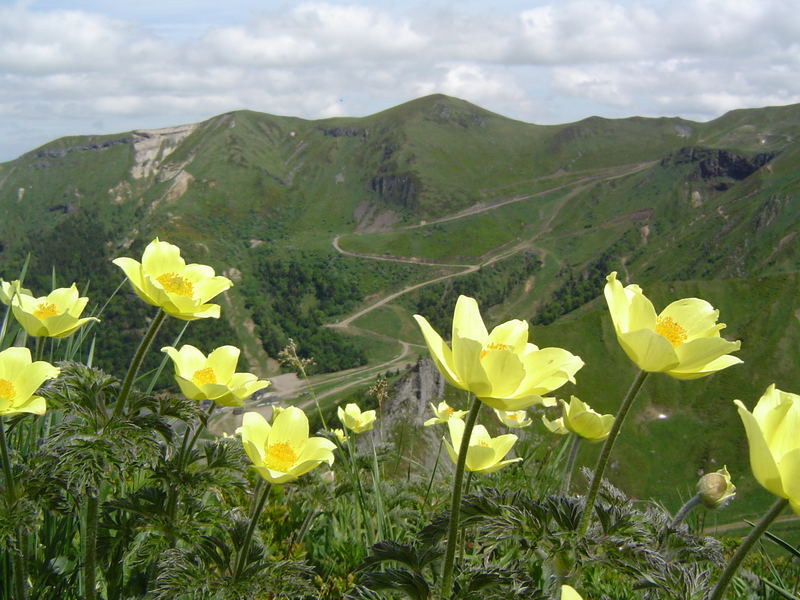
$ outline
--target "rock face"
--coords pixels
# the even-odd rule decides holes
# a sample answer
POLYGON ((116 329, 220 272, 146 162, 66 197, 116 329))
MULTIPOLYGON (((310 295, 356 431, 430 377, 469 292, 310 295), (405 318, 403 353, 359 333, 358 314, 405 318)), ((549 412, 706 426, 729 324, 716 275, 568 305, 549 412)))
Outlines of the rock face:
POLYGON ((766 164, 774 157, 774 153, 762 153, 749 157, 725 150, 694 147, 685 147, 662 159, 662 167, 671 164, 677 164, 696 163, 697 165, 693 174, 693 178, 705 180, 715 179, 725 177, 737 180, 744 179, 766 164))
MULTIPOLYGON (((424 427, 423 422, 433 416, 429 404, 437 405, 444 393, 444 380, 430 359, 420 359, 414 367, 397 382, 389 398, 383 407, 383 414, 379 417, 382 421, 381 426, 377 425, 370 433, 376 443, 380 442, 381 430, 385 441, 392 441, 398 449, 402 447, 405 455, 411 449, 415 459, 432 467, 436 457, 439 437, 446 431, 441 427, 424 427)), ((359 446, 368 439, 359 439, 359 446)))
POLYGON ((399 173, 397 174, 379 176, 372 178, 370 185, 370 189, 378 194, 383 201, 388 204, 402 207, 407 210, 412 210, 416 207, 418 191, 414 176, 409 173, 399 173))

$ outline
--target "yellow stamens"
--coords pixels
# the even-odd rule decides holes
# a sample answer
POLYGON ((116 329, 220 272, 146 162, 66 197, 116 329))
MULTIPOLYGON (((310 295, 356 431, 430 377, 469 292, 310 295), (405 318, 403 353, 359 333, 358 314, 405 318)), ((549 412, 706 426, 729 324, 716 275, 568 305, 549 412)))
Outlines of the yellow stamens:
POLYGON ((201 369, 195 372, 192 377, 192 381, 198 385, 211 384, 216 384, 217 382, 214 371, 211 367, 206 367, 208 368, 201 369))
POLYGON ((682 344, 688 337, 685 329, 670 317, 658 317, 655 332, 667 339, 674 348, 682 344))
POLYGON ((488 443, 484 440, 482 440, 477 444, 483 447, 490 447, 489 443, 488 443))
POLYGON ((33 316, 41 320, 50 317, 55 316, 59 314, 59 312, 55 305, 43 302, 38 305, 36 310, 33 312, 33 316))
POLYGON ((500 343, 490 343, 482 350, 480 354, 480 358, 483 359, 487 355, 489 350, 505 350, 510 346, 500 343))
POLYGON ((13 384, 5 379, 0 379, 0 398, 9 402, 12 402, 16 396, 16 392, 13 384))
POLYGON ((173 272, 169 272, 158 276, 156 279, 163 287, 166 292, 171 293, 190 298, 193 297, 193 284, 183 277, 173 272))
POLYGON ((288 442, 279 442, 268 446, 267 451, 267 456, 265 461, 265 465, 272 470, 287 473, 291 467, 295 464, 297 457, 295 453, 288 442))
POLYGON ((443 412, 449 415, 451 415, 454 413, 454 409, 451 407, 449 406, 445 408, 443 412))

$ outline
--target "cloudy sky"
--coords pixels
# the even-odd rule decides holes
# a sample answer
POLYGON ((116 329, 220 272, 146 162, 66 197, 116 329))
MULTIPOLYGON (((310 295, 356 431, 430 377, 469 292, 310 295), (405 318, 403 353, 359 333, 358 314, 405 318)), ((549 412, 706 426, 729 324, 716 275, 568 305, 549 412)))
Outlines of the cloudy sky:
POLYGON ((800 103, 800 0, 498 0, 492 3, 481 0, 341 0, 278 2, 267 0, 141 0, 114 2, 107 0, 0 0, 0 161, 7 160, 62 135, 106 133, 195 122, 239 107, 312 119, 339 115, 364 116, 429 93, 439 92, 460 97, 506 116, 542 124, 574 121, 594 114, 608 117, 677 115, 696 120, 709 120, 733 108, 800 103))

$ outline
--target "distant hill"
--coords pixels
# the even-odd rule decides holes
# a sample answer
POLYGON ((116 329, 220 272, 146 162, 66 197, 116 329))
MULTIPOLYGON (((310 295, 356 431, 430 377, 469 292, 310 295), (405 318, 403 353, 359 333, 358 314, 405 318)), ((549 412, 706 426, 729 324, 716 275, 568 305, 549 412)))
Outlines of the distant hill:
MULTIPOLYGON (((221 321, 192 323, 184 339, 202 346, 239 343, 249 368, 262 375, 275 375, 277 352, 292 336, 303 354, 315 356, 319 372, 367 366, 397 366, 423 349, 410 315, 420 310, 444 331, 457 293, 477 295, 491 322, 519 316, 536 324, 534 336, 580 350, 588 364, 576 391, 589 402, 611 411, 627 374, 598 294, 610 269, 643 286, 663 302, 685 293, 706 294, 720 309, 732 337, 742 338, 745 365, 701 382, 650 384, 641 409, 670 415, 665 420, 639 416, 633 423, 644 433, 629 455, 646 464, 654 431, 670 446, 670 465, 690 454, 671 474, 681 478, 723 461, 746 472, 746 449, 729 399, 740 396, 750 406, 769 383, 800 391, 796 365, 800 341, 797 322, 800 209, 800 105, 736 110, 704 124, 677 118, 586 119, 565 125, 543 126, 512 120, 455 98, 434 94, 367 117, 308 120, 244 111, 223 114, 203 122, 164 129, 59 139, 0 165, 0 276, 14 279, 28 253, 32 254, 30 285, 44 292, 51 280, 89 282, 88 294, 101 305, 122 279, 109 259, 122 255, 136 256, 155 235, 179 245, 191 261, 211 264, 237 283, 224 297, 221 321), (736 443, 710 441, 717 428, 734 429, 736 443)), ((96 359, 109 369, 126 363, 150 308, 126 300, 124 288, 105 310, 96 359)), ((643 495, 659 486, 653 473, 640 489, 643 495)), ((180 327, 173 323, 161 336, 169 344, 180 327)), ((620 467, 620 477, 635 478, 637 471, 620 467)))

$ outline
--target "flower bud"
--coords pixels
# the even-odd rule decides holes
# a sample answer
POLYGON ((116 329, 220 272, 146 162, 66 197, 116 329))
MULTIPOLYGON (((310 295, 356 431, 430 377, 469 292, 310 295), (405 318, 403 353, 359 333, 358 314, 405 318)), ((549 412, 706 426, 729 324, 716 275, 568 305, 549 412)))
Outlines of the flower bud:
POLYGON ((721 470, 714 472, 708 473, 701 477, 697 484, 696 489, 699 496, 702 502, 707 508, 714 509, 724 507, 735 495, 735 486, 732 484, 730 475, 725 465, 721 470))

